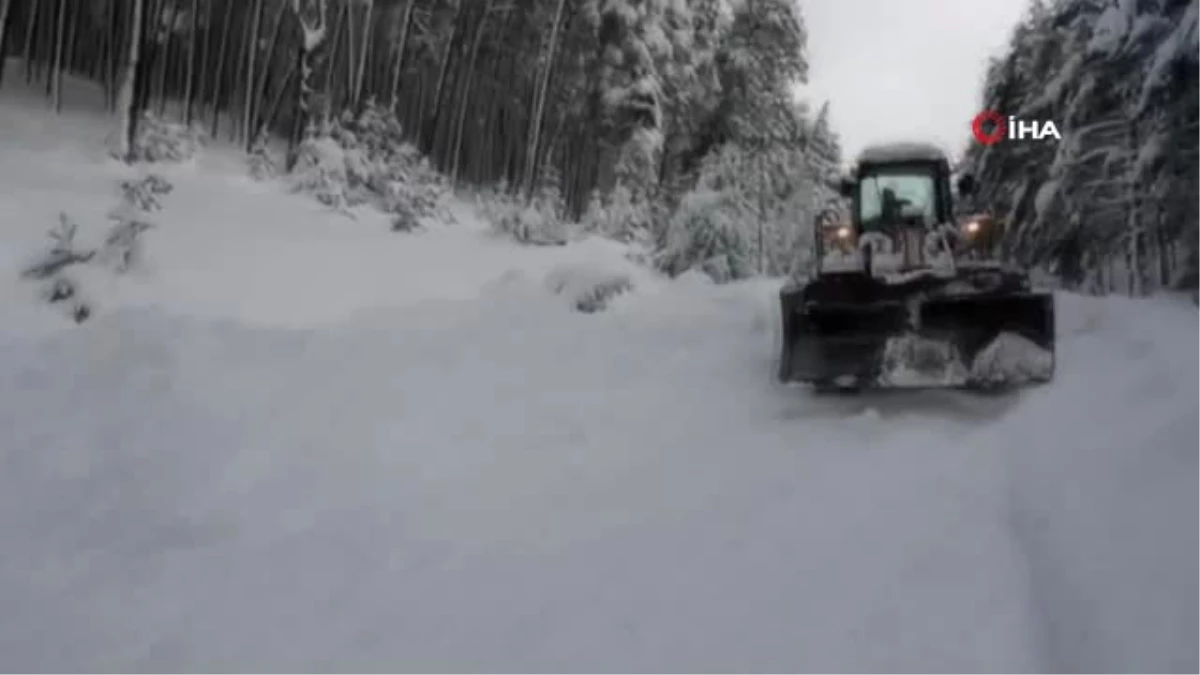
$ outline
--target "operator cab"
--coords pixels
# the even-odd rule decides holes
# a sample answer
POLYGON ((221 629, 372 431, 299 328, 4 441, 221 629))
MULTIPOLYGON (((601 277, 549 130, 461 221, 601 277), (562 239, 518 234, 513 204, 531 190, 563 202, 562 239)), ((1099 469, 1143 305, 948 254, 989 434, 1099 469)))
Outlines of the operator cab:
MULTIPOLYGON (((872 231, 883 231, 895 226, 928 227, 952 221, 954 216, 950 182, 951 170, 946 155, 936 146, 919 143, 898 143, 868 147, 858 156, 853 177, 844 179, 841 186, 842 196, 852 201, 853 224, 859 234, 872 231)), ((959 189, 974 187, 968 175, 959 180, 959 189)))
MULTIPOLYGON (((885 238, 895 250, 903 251, 903 268, 925 266, 924 239, 927 233, 946 226, 954 227, 956 217, 951 186, 952 172, 947 156, 939 147, 924 143, 894 143, 868 147, 857 158, 854 173, 841 181, 840 193, 849 203, 848 217, 821 248, 846 254, 859 248, 859 242, 871 237, 885 238)), ((974 182, 970 175, 962 175, 957 182, 959 196, 968 196, 973 192, 974 182)), ((963 242, 952 242, 955 249, 963 242)), ((873 267, 868 259, 865 266, 873 267)))

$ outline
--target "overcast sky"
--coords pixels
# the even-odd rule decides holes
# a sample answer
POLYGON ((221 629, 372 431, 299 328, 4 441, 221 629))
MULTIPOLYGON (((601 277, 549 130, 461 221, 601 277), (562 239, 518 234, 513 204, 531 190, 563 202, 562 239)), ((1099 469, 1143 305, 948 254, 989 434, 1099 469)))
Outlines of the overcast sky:
POLYGON ((903 138, 936 142, 957 157, 970 133, 970 121, 979 111, 982 79, 988 56, 1001 54, 1012 30, 1028 5, 1030 0, 798 0, 808 29, 810 82, 800 93, 817 107, 825 99, 831 100, 831 118, 843 144, 844 156, 850 161, 866 144, 903 138))

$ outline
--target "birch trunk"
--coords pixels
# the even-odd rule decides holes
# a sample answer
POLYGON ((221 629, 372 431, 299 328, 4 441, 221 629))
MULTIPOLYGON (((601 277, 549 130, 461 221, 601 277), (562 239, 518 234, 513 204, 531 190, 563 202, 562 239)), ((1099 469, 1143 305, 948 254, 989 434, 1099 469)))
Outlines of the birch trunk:
POLYGON ((130 36, 122 84, 118 96, 118 109, 120 113, 120 126, 118 156, 129 164, 133 161, 134 134, 136 133, 136 117, 134 109, 134 91, 136 83, 143 27, 144 0, 133 0, 130 36))
MULTIPOLYGON (((335 115, 340 117, 341 112, 345 107, 343 97, 348 98, 352 93, 355 76, 355 61, 354 57, 356 43, 354 42, 355 36, 353 29, 355 24, 354 19, 354 2, 347 2, 348 10, 346 24, 346 45, 345 56, 346 74, 345 79, 342 83, 342 90, 338 100, 339 104, 334 107, 335 115)), ((337 57, 336 52, 333 57, 337 57)))

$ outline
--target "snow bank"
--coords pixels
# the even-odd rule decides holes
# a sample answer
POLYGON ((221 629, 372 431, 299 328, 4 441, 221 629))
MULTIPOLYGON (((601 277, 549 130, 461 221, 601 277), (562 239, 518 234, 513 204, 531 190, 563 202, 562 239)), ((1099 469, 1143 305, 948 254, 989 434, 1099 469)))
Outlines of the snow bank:
POLYGON ((975 358, 971 366, 971 379, 978 382, 1000 384, 1019 384, 1031 382, 1044 381, 1053 375, 1054 369, 1054 355, 1023 336, 1013 333, 1001 333, 997 338, 983 349, 975 358))
MULTIPOLYGON (((161 199, 162 211, 153 215, 162 225, 145 235, 144 267, 120 278, 84 270, 97 311, 110 312, 122 308, 156 308, 175 315, 234 320, 257 325, 303 327, 338 322, 364 310, 479 297, 482 287, 513 269, 544 277, 561 265, 627 276, 631 282, 650 289, 658 280, 626 259, 628 247, 592 238, 557 250, 515 247, 510 243, 482 235, 487 227, 464 206, 455 207, 464 224, 400 236, 391 232, 386 215, 362 208, 354 221, 333 215, 313 200, 287 194, 285 181, 254 182, 250 177, 213 170, 212 166, 154 168, 176 187, 161 199)), ((1 170, 8 190, 0 194, 0 216, 6 224, 5 245, 0 248, 0 273, 15 281, 31 259, 46 249, 46 235, 64 211, 78 223, 80 242, 101 242, 110 225, 104 214, 120 202, 119 182, 143 174, 98 157, 61 159, 56 153, 6 154, 1 170)), ((55 330, 62 326, 61 317, 38 301, 39 288, 29 283, 0 285, 0 310, 22 318, 0 325, 0 330, 55 330)), ((9 116, 0 108, 0 125, 9 116)), ((221 162, 219 154, 205 161, 221 162)))
POLYGON ((564 266, 555 267, 546 277, 546 285, 553 293, 564 296, 574 308, 583 312, 590 313, 603 310, 614 297, 633 288, 632 281, 628 275, 597 266, 564 266))

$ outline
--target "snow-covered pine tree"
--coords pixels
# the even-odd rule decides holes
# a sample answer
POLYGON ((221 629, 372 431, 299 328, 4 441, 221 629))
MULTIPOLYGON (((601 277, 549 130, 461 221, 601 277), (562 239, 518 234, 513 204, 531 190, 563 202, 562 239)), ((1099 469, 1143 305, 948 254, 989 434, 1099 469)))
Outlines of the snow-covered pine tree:
POLYGON ((745 144, 773 142, 777 139, 794 137, 792 109, 793 86, 807 82, 808 66, 805 54, 807 37, 798 6, 791 0, 746 0, 734 10, 733 20, 720 54, 725 124, 733 141, 745 144))
MULTIPOLYGON (((796 5, 786 0, 749 0, 734 7, 715 55, 720 85, 719 102, 699 131, 699 140, 704 152, 694 189, 684 196, 671 222, 660 259, 665 269, 676 274, 699 265, 719 280, 737 279, 750 274, 784 274, 791 266, 816 197, 816 172, 804 154, 809 124, 803 107, 797 107, 791 90, 807 76, 804 25, 796 5)), ((832 155, 836 144, 830 143, 826 149, 832 155)))
POLYGON ((591 95, 591 112, 599 140, 598 188, 606 195, 620 189, 619 200, 627 202, 625 210, 631 217, 612 234, 625 239, 648 237, 663 144, 665 95, 660 65, 673 57, 675 46, 671 41, 672 34, 667 28, 672 3, 667 0, 587 0, 584 11, 595 32, 597 49, 591 95))
POLYGON ((754 221, 754 199, 740 182, 751 168, 753 159, 737 145, 725 144, 704 159, 697 185, 686 194, 670 221, 663 250, 658 255, 659 266, 670 275, 677 275, 698 268, 719 283, 749 277, 757 272, 756 248, 754 238, 747 224, 754 221))
POLYGON ((290 171, 297 162, 298 147, 316 121, 314 116, 318 109, 318 103, 316 99, 315 78, 319 51, 326 40, 326 19, 328 11, 327 0, 291 0, 293 14, 301 32, 301 38, 297 43, 297 63, 299 84, 295 106, 293 130, 291 136, 287 166, 290 171))
POLYGON ((1143 293, 1169 284, 1193 264, 1198 219, 1194 196, 1196 191, 1197 39, 1196 2, 1063 0, 1053 4, 1036 2, 1013 36, 1009 53, 991 67, 985 85, 985 106, 1024 118, 1056 120, 1065 136, 1060 144, 1004 143, 986 148, 974 145, 967 155, 980 180, 982 202, 1007 219, 1006 250, 1023 263, 1045 266, 1071 285, 1103 292, 1143 293))

